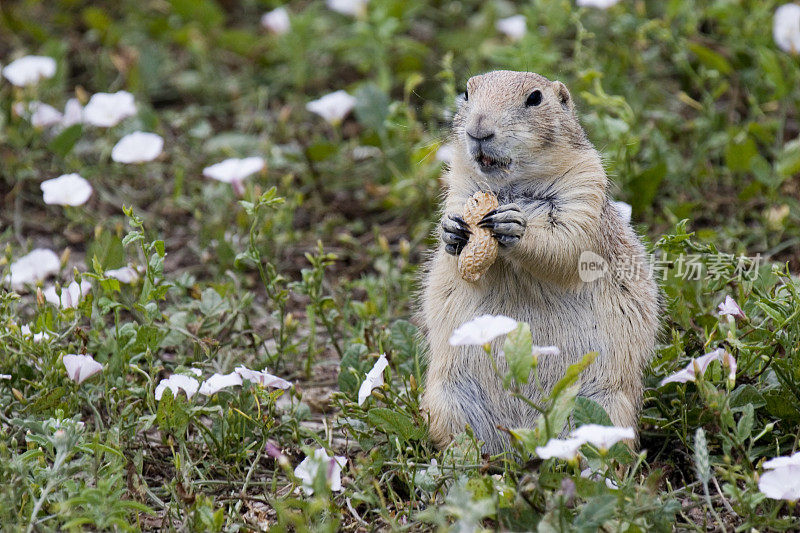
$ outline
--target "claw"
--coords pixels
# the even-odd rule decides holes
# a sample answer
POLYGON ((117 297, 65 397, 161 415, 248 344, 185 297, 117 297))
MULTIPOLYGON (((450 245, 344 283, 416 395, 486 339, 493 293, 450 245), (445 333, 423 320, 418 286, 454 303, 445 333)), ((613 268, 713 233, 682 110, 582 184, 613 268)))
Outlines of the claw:
POLYGON ((454 214, 452 214, 447 217, 452 221, 456 222, 462 231, 468 234, 471 234, 471 231, 469 229, 469 225, 464 221, 462 217, 454 214))
POLYGON ((442 240, 447 244, 454 244, 458 245, 459 244, 463 245, 468 242, 468 238, 457 233, 453 232, 445 231, 442 236, 442 240))
POLYGON ((493 237, 497 240, 499 245, 505 248, 513 245, 519 242, 520 238, 521 237, 510 235, 497 234, 493 233, 493 237))
POLYGON ((458 256, 463 250, 464 246, 458 246, 454 244, 447 244, 445 247, 445 252, 451 255, 458 256))

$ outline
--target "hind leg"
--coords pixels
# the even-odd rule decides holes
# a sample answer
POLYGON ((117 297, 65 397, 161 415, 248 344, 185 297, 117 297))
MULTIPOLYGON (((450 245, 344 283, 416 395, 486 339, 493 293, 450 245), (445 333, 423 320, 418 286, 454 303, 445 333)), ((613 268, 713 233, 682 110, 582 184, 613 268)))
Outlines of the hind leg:
POLYGON ((454 435, 462 431, 465 426, 465 421, 461 410, 456 407, 443 388, 441 383, 433 383, 429 382, 426 386, 422 403, 422 407, 429 414, 429 436, 437 448, 441 449, 447 446, 454 435))
POLYGON ((620 390, 605 391, 596 392, 590 395, 586 395, 579 393, 579 395, 588 397, 601 405, 609 416, 612 425, 619 427, 629 427, 633 429, 637 436, 637 438, 631 441, 627 440, 623 441, 634 451, 638 442, 638 422, 641 392, 637 393, 627 392, 620 390))
POLYGON ((439 448, 445 447, 451 441, 453 436, 464 431, 468 424, 476 438, 484 444, 481 452, 493 454, 499 453, 508 448, 508 436, 497 428, 498 424, 509 425, 487 402, 487 391, 475 379, 468 375, 462 375, 455 379, 445 383, 429 385, 425 392, 424 405, 430 414, 430 437, 439 448))

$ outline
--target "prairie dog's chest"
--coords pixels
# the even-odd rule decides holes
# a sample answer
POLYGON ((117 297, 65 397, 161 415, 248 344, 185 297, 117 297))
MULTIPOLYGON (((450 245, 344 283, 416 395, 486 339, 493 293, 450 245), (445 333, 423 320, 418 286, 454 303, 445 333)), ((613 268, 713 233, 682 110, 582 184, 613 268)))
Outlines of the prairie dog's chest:
POLYGON ((471 284, 456 279, 443 307, 452 314, 445 313, 437 314, 437 320, 448 323, 445 327, 448 331, 471 319, 484 314, 505 315, 530 325, 536 345, 556 345, 568 354, 580 354, 595 350, 604 352, 607 343, 602 322, 602 305, 596 292, 585 288, 570 290, 537 280, 531 276, 515 272, 500 265, 494 265, 479 284, 471 284))
POLYGON ((447 257, 447 270, 452 272, 445 295, 445 307, 449 310, 469 314, 504 314, 519 320, 542 320, 544 316, 560 315, 563 319, 565 314, 580 317, 586 317, 595 313, 597 295, 592 287, 565 288, 550 282, 538 279, 531 274, 507 264, 500 257, 479 282, 473 283, 462 280, 455 269, 456 259, 447 257))
POLYGON ((530 214, 534 214, 538 212, 554 212, 559 210, 564 201, 563 195, 559 189, 553 184, 540 184, 537 186, 531 186, 510 185, 500 188, 497 192, 498 201, 502 205, 512 203, 519 205, 522 210, 530 214))

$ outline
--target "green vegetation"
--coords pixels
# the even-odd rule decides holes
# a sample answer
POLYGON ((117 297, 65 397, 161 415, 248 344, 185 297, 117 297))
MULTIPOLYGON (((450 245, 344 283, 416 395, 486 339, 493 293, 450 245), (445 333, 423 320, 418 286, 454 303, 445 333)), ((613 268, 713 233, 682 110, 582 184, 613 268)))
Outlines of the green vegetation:
MULTIPOLYGON (((91 284, 76 306, 60 308, 32 285, 0 288, 0 417, 0 530, 236 530, 505 529, 550 531, 799 530, 800 518, 793 503, 769 498, 758 489, 764 459, 792 454, 800 443, 800 281, 795 274, 800 266, 800 57, 781 50, 771 36, 776 3, 757 0, 625 0, 606 10, 576 7, 570 0, 432 2, 372 0, 360 17, 338 14, 319 0, 289 3, 290 31, 267 32, 258 19, 279 4, 268 0, 12 1, 0 4, 0 63, 32 53, 56 59, 56 75, 24 88, 0 81, 0 278, 32 248, 50 248, 60 256, 59 287, 63 302, 72 279, 91 284), (619 444, 607 451, 585 445, 583 462, 539 458, 535 449, 560 433, 560 424, 608 423, 597 404, 575 396, 578 367, 552 395, 537 428, 511 428, 516 449, 502 458, 483 456, 468 430, 443 452, 430 445, 419 401, 424 384, 425 346, 413 319, 421 263, 433 245, 442 167, 435 154, 446 139, 454 99, 470 75, 496 68, 536 71, 569 86, 590 138, 604 155, 617 199, 633 205, 633 220, 657 256, 665 296, 661 344, 648 372, 638 455, 619 444), (34 127, 14 103, 40 101, 62 110, 68 99, 121 90, 134 94, 138 113, 113 126, 34 127), (242 365, 290 380, 289 389, 244 382, 213 394, 156 391, 161 380, 175 374, 204 380, 242 365), (39 183, 74 171, 95 189, 87 204, 67 207, 44 204, 39 183), (121 164, 111 159, 112 148, 124 135, 139 130, 164 137, 164 153, 151 163, 121 164), (230 157, 262 156, 267 165, 236 187, 203 177, 203 169, 230 157), (716 361, 697 382, 660 384, 662 379, 719 347, 739 362, 735 379, 716 361), (345 459, 340 492, 331 490, 324 468, 310 471, 303 490, 295 468, 319 447, 345 459), (329 125, 305 104, 337 89, 357 98, 346 120, 329 125), (89 354, 104 368, 78 385, 65 371, 66 354, 89 354), (388 357, 385 381, 359 406, 358 389, 382 352, 388 357), (528 32, 517 41, 497 31, 496 20, 517 14, 526 16, 528 32), (747 318, 720 316, 716 308, 729 294, 738 302, 747 318), (139 280, 124 284, 106 273, 131 264, 139 280), (610 479, 581 477, 586 465, 610 479)), ((516 371, 504 379, 511 393, 534 361, 522 358, 530 333, 522 326, 506 338, 516 371)))

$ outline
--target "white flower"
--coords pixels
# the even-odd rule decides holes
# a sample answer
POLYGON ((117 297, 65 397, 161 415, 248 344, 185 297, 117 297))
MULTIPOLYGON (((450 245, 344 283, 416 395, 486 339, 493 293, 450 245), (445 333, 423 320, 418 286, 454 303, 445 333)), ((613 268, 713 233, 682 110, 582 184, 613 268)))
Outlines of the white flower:
POLYGON ((760 477, 758 485, 760 491, 769 498, 794 501, 800 499, 800 466, 793 464, 764 472, 760 477))
POLYGON ((126 163, 139 163, 151 161, 158 157, 162 151, 164 143, 164 139, 158 134, 138 131, 123 137, 113 148, 111 156, 115 162, 126 163))
POLYGON ((719 360, 723 365, 729 369, 728 380, 734 380, 736 375, 737 365, 736 359, 721 347, 711 352, 693 360, 683 369, 670 376, 664 378, 660 383, 660 387, 671 382, 678 382, 685 383, 688 381, 695 381, 697 375, 703 375, 709 364, 715 360, 719 360))
POLYGON ((68 127, 83 122, 83 108, 80 102, 75 98, 69 98, 66 103, 64 110, 63 119, 61 123, 62 127, 68 127))
POLYGON ((584 441, 576 438, 560 439, 553 438, 548 441, 545 446, 540 446, 536 448, 536 454, 542 459, 559 458, 567 460, 573 460, 577 457, 579 449, 584 443, 584 441))
POLYGON ((797 452, 792 455, 787 457, 786 456, 778 457, 774 458, 763 463, 763 469, 775 469, 789 467, 789 466, 800 467, 800 452, 797 452))
POLYGON ((602 473, 593 471, 590 467, 585 469, 580 472, 580 477, 590 479, 596 481, 602 479, 600 478, 604 479, 606 486, 610 489, 614 490, 618 490, 618 485, 612 480, 607 477, 602 473))
POLYGON ((63 115, 56 109, 48 104, 37 101, 32 101, 27 104, 21 102, 17 102, 11 107, 16 114, 29 120, 34 127, 39 128, 43 128, 55 125, 62 121, 63 115))
POLYGON ((482 345, 490 342, 497 337, 503 335, 507 334, 512 331, 517 327, 517 323, 514 319, 501 315, 483 315, 463 324, 453 332, 448 342, 453 346, 466 345, 482 345))
POLYGON ((785 52, 796 53, 800 52, 800 5, 793 3, 789 3, 781 6, 775 11, 773 22, 773 37, 778 47, 785 52))
POLYGON ((89 355, 68 354, 63 356, 63 362, 69 377, 78 384, 80 384, 90 377, 100 372, 103 368, 102 364, 98 363, 89 355))
POLYGON ((526 19, 524 15, 516 15, 501 19, 496 22, 496 29, 510 38, 515 41, 522 39, 526 32, 526 19))
POLYGON ((203 169, 203 176, 226 183, 230 183, 237 194, 243 194, 244 190, 243 185, 243 180, 253 174, 261 171, 265 166, 265 162, 263 158, 259 157, 250 157, 242 159, 231 158, 203 169))
POLYGON ((87 295, 91 288, 91 284, 85 280, 81 280, 80 286, 76 281, 71 282, 68 286, 62 287, 60 299, 56 292, 55 285, 50 285, 44 289, 43 294, 46 300, 51 303, 64 309, 73 308, 78 305, 83 296, 87 295))
POLYGON ((284 389, 290 388, 292 384, 288 381, 263 371, 255 371, 243 366, 239 366, 235 370, 243 379, 259 385, 263 387, 270 387, 284 389))
POLYGON ((328 94, 316 100, 311 101, 306 104, 306 109, 320 116, 329 123, 333 125, 338 125, 353 108, 357 102, 356 98, 350 95, 345 90, 340 90, 328 94))
POLYGON ((53 58, 42 56, 31 56, 23 57, 14 61, 3 68, 2 72, 5 78, 9 80, 13 85, 21 87, 35 84, 41 79, 45 79, 53 77, 56 71, 56 62, 53 58))
POLYGON ((720 317, 724 315, 742 319, 746 318, 744 313, 736 301, 732 297, 728 295, 722 303, 718 307, 720 317))
POLYGON ((346 15, 355 16, 361 16, 365 14, 368 2, 368 0, 326 0, 327 7, 332 10, 346 15))
POLYGON ((449 164, 453 160, 455 153, 455 149, 453 145, 449 143, 447 143, 440 146, 436 153, 436 160, 449 164))
POLYGON ((612 204, 617 210, 624 222, 630 223, 632 215, 632 207, 631 205, 621 201, 613 201, 612 204))
POLYGON ((264 14, 261 19, 261 25, 272 33, 279 35, 287 33, 290 29, 290 20, 288 12, 284 7, 279 7, 269 12, 264 14))
POLYGON ((126 266, 118 269, 113 269, 105 272, 106 277, 115 279, 122 283, 130 284, 136 282, 139 278, 139 274, 136 269, 130 266, 126 266))
POLYGON ((603 426, 596 424, 587 424, 578 428, 571 433, 572 437, 593 445, 600 450, 608 450, 616 443, 626 439, 631 440, 635 438, 635 433, 632 427, 603 426))
POLYGON ((111 127, 117 124, 125 118, 135 115, 137 111, 133 95, 126 91, 119 91, 115 93, 97 93, 92 96, 83 111, 83 117, 84 121, 92 125, 102 127, 111 127))
POLYGON ((0 380, 9 380, 13 377, 9 374, 0 374, 0 380))
POLYGON ((25 284, 32 283, 42 280, 53 274, 57 273, 60 269, 60 261, 58 256, 52 250, 40 248, 36 248, 10 265, 10 273, 4 280, 9 282, 12 289, 16 290, 22 288, 25 284))
POLYGON ((32 333, 30 326, 26 325, 20 326, 20 331, 23 336, 32 336, 33 342, 39 342, 43 340, 48 340, 53 336, 46 332, 32 333))
POLYGON ((56 205, 79 206, 87 202, 93 191, 91 184, 77 173, 61 175, 57 178, 44 181, 40 185, 43 195, 44 202, 49 205, 56 205))
POLYGON ((193 374, 197 376, 201 376, 202 375, 202 371, 200 369, 196 368, 188 368, 187 370, 193 374))
POLYGON ((61 122, 63 118, 63 116, 60 111, 47 104, 39 102, 32 102, 29 107, 31 114, 30 119, 33 126, 38 128, 42 128, 52 126, 61 122))
POLYGON ((361 384, 358 395, 358 404, 362 405, 370 395, 372 390, 383 385, 384 383, 384 370, 387 368, 388 364, 385 354, 381 354, 371 370, 366 375, 365 381, 361 384))
POLYGON ((224 374, 216 373, 202 383, 199 389, 200 394, 208 396, 212 395, 220 390, 229 387, 242 385, 242 377, 236 372, 232 372, 228 374, 224 374))
POLYGON ((199 390, 199 384, 198 380, 188 376, 180 374, 174 374, 169 377, 161 380, 155 391, 155 398, 158 402, 161 399, 163 394, 166 389, 171 389, 174 398, 180 390, 184 390, 188 400, 199 390))
POLYGON ((330 457, 324 448, 318 448, 312 455, 308 456, 298 465, 294 471, 295 476, 299 478, 302 482, 302 488, 306 494, 311 495, 314 493, 313 486, 314 481, 320 468, 324 468, 326 478, 332 491, 341 491, 341 470, 346 464, 346 458, 342 456, 338 456, 330 457))
POLYGON ((382 153, 381 149, 377 147, 373 146, 355 146, 352 151, 352 156, 354 160, 359 161, 367 160, 367 159, 375 157, 380 157, 382 153))
POLYGON ((606 9, 618 3, 620 0, 577 0, 576 2, 579 7, 593 7, 601 9, 606 9))

